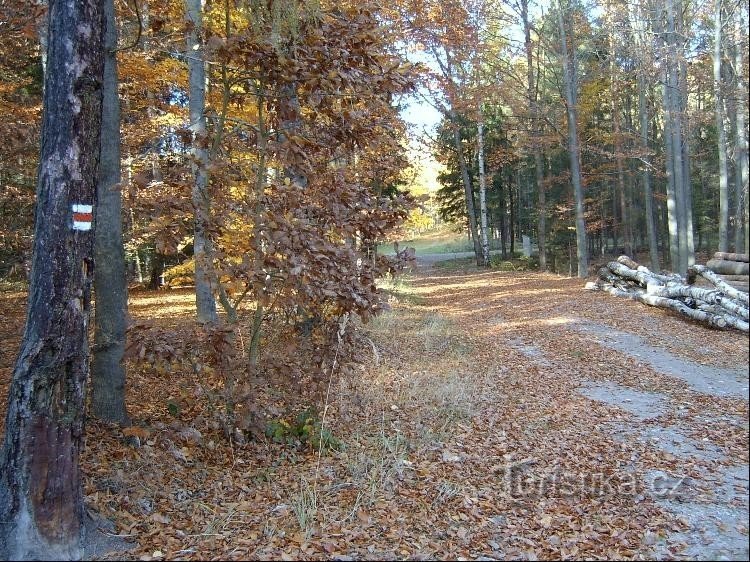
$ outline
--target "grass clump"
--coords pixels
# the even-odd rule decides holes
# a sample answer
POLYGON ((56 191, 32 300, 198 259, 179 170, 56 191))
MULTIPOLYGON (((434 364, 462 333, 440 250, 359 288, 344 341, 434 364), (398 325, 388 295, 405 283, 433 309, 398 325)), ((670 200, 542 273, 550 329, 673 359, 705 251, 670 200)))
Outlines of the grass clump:
POLYGON ((275 442, 300 447, 309 447, 315 450, 325 451, 330 450, 341 450, 343 445, 332 433, 329 429, 322 426, 322 421, 315 407, 310 407, 291 419, 282 418, 270 421, 266 426, 266 436, 275 442))

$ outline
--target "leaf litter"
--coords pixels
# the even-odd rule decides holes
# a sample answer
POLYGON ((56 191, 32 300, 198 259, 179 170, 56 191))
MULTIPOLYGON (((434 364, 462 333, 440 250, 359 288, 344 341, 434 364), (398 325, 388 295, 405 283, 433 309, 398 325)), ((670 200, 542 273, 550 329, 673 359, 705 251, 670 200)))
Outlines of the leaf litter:
MULTIPOLYGON (((656 476, 663 487, 690 494, 681 504, 747 509, 748 403, 745 397, 720 397, 697 392, 684 381, 666 375, 629 355, 607 348, 571 326, 584 320, 647 338, 650 345, 695 363, 730 369, 747 365, 747 338, 734 332, 719 332, 686 323, 660 310, 641 310, 583 291, 578 280, 548 274, 471 271, 448 273, 427 271, 407 281, 408 296, 363 328, 369 340, 354 371, 334 381, 326 423, 344 447, 318 456, 316 452, 261 440, 237 443, 206 422, 211 402, 197 391, 200 373, 129 369, 128 407, 134 426, 122 430, 89 419, 83 463, 87 507, 115 524, 106 532, 132 541, 134 549, 104 557, 141 560, 254 559, 465 559, 706 558, 724 552, 676 499, 653 494, 656 476), (641 419, 619 406, 586 397, 579 389, 592 384, 617 385, 635 392, 659 394, 662 407, 657 418, 641 419), (682 434, 718 454, 675 454, 642 435, 660 436, 659 428, 678 425, 682 434)), ((16 296, 3 302, 9 320, 3 324, 0 383, 5 394, 23 324, 23 301, 16 296)), ((135 315, 155 319, 164 292, 143 296, 135 315)), ((189 309, 181 316, 173 312, 154 321, 172 325, 191 321, 189 309)), ((732 532, 747 538, 747 515, 732 521, 732 532)))

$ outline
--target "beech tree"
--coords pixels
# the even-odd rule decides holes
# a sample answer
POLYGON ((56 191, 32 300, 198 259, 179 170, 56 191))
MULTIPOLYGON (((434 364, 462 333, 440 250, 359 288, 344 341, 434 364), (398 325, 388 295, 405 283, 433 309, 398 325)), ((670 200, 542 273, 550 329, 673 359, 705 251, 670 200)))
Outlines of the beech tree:
POLYGON ((26 325, 10 388, 3 445, 0 454, 0 555, 8 559, 80 559, 84 529, 84 514, 79 459, 84 433, 84 391, 89 367, 87 335, 93 267, 92 211, 95 205, 99 158, 103 61, 102 45, 104 28, 102 3, 95 0, 81 0, 72 3, 50 2, 47 66, 33 251, 26 325))
POLYGON ((546 233, 547 229, 546 222, 547 214, 542 153, 539 141, 541 134, 541 120, 538 96, 538 76, 535 77, 534 66, 534 55, 531 37, 531 25, 529 17, 529 0, 521 0, 516 6, 521 18, 524 36, 524 47, 526 62, 526 90, 528 101, 530 117, 530 128, 534 166, 535 180, 537 192, 537 239, 539 255, 539 266, 542 271, 547 269, 546 233))
POLYGON ((215 323, 218 319, 212 287, 210 270, 211 246, 207 229, 209 220, 208 165, 208 145, 206 125, 205 106, 206 73, 202 34, 203 30, 202 0, 186 0, 186 16, 188 20, 187 48, 186 55, 188 59, 189 77, 190 130, 192 131, 192 165, 194 177, 192 200, 194 211, 193 250, 194 254, 197 319, 201 322, 215 323))
POLYGON ((655 271, 659 271, 658 241, 653 206, 653 191, 652 186, 649 138, 649 111, 647 101, 649 83, 647 69, 649 63, 653 60, 649 46, 648 36, 649 30, 643 6, 633 5, 629 14, 629 24, 631 28, 634 55, 634 59, 637 66, 637 82, 639 138, 641 153, 640 159, 641 181, 643 189, 644 210, 651 269, 655 271))
POLYGON ((729 217, 729 187, 727 155, 727 144, 725 124, 724 98, 721 75, 722 71, 722 27, 723 23, 722 12, 722 0, 714 0, 714 31, 713 52, 714 90, 719 163, 719 202, 720 206, 719 225, 719 243, 718 248, 720 252, 727 252, 729 247, 728 241, 729 217))
POLYGON ((127 289, 121 215, 122 203, 120 184, 121 180, 120 136, 120 109, 117 70, 117 34, 114 0, 104 0, 105 23, 101 150, 96 212, 94 289, 96 299, 95 322, 95 339, 91 372, 92 386, 91 410, 93 415, 100 419, 125 424, 128 419, 125 404, 125 367, 123 359, 125 347, 127 316, 127 289))
POLYGON ((585 277, 588 273, 588 247, 586 239, 585 213, 581 172, 580 145, 578 135, 577 112, 576 55, 574 51, 569 52, 566 25, 570 11, 566 0, 560 0, 558 14, 565 97, 566 101, 568 134, 568 150, 570 161, 570 171, 575 201, 575 222, 578 272, 578 277, 585 277))
POLYGON ((748 191, 749 177, 750 173, 748 169, 748 78, 746 66, 748 58, 746 53, 748 44, 747 32, 748 22, 748 4, 741 2, 736 5, 734 19, 734 64, 735 80, 734 89, 736 102, 735 107, 735 149, 734 153, 735 163, 735 252, 749 251, 750 243, 748 237, 750 233, 750 220, 748 213, 750 198, 748 191))

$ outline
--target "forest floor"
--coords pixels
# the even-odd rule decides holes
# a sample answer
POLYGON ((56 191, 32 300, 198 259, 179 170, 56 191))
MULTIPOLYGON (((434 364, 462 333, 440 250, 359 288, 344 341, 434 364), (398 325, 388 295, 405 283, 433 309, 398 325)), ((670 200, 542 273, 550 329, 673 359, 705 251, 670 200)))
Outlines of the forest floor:
MULTIPOLYGON (((529 272, 491 272, 458 266, 442 268, 424 264, 414 273, 389 286, 393 308, 362 328, 373 343, 356 376, 335 382, 326 423, 344 447, 319 455, 259 440, 238 446, 196 425, 196 404, 174 416, 167 402, 180 389, 193 389, 189 375, 130 373, 128 408, 144 439, 137 448, 119 429, 90 421, 84 463, 87 506, 114 523, 101 531, 133 542, 128 559, 469 559, 740 559, 748 557, 748 338, 739 332, 712 330, 657 309, 583 290, 582 280, 529 272)), ((191 320, 190 291, 134 294, 130 313, 165 324, 191 320)), ((23 324, 23 296, 3 297, 4 322, 0 326, 0 383, 4 395, 23 324)))

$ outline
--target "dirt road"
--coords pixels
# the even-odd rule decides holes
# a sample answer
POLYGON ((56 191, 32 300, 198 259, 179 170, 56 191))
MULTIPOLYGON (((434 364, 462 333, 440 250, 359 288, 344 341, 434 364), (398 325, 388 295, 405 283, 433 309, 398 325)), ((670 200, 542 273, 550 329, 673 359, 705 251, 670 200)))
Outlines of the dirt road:
MULTIPOLYGON (((390 309, 358 329, 357 361, 339 378, 331 377, 324 426, 342 445, 324 453, 258 439, 242 444, 226 440, 211 422, 202 373, 129 370, 128 408, 146 439, 136 448, 117 429, 89 421, 83 466, 87 506, 113 521, 113 532, 138 544, 126 557, 135 560, 179 559, 486 560, 521 559, 748 559, 748 338, 739 332, 710 330, 664 311, 584 290, 582 281, 549 274, 438 269, 423 261, 416 274, 392 281, 390 309), (178 389, 185 408, 196 408, 176 417, 166 401, 178 389)), ((168 322, 192 322, 194 297, 190 291, 133 295, 130 313, 151 318, 168 315, 168 322)), ((2 326, 0 383, 7 381, 23 324, 22 298, 4 300, 13 313, 2 326)))
POLYGON ((495 497, 500 504, 509 497, 526 508, 522 512, 504 511, 490 544, 507 545, 484 555, 491 557, 515 556, 526 545, 538 555, 551 547, 561 557, 596 553, 581 546, 598 544, 598 555, 674 557, 696 559, 748 559, 748 340, 741 333, 712 331, 661 311, 582 290, 583 282, 552 275, 469 271, 445 274, 423 261, 420 275, 413 280, 423 324, 437 318, 452 326, 450 335, 469 334, 464 345, 471 349, 457 363, 474 365, 473 379, 481 381, 474 395, 476 415, 483 419, 488 435, 469 450, 450 449, 461 461, 463 474, 503 467, 504 482, 495 497), (606 551, 608 541, 617 535, 615 520, 629 528, 616 550, 606 551))

